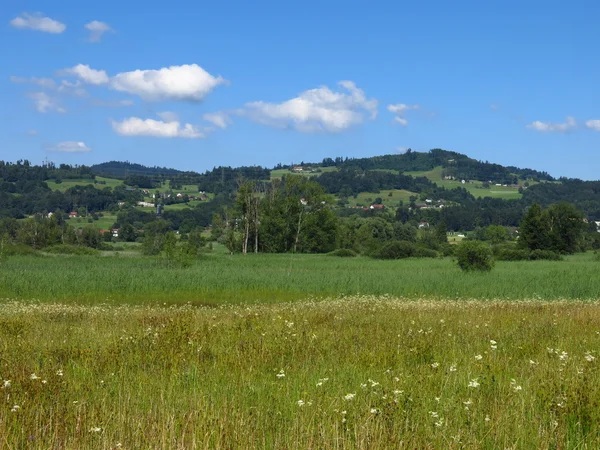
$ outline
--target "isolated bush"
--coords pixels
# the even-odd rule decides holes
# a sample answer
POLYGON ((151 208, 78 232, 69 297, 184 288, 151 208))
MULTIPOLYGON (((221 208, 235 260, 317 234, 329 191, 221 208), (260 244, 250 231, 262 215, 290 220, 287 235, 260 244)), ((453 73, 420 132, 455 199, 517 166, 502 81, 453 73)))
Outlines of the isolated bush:
POLYGON ((440 249, 442 255, 446 257, 449 256, 454 256, 457 245, 445 244, 443 244, 440 249))
POLYGON ((6 243, 3 248, 2 252, 4 258, 11 256, 38 256, 41 254, 37 250, 27 245, 18 243, 6 243))
POLYGON ((515 261, 528 260, 530 256, 529 251, 512 247, 513 248, 507 248, 503 245, 502 248, 494 249, 494 256, 496 260, 509 261, 515 261))
POLYGON ((464 271, 490 271, 494 265, 494 261, 492 252, 488 245, 480 241, 465 241, 459 245, 455 252, 458 266, 464 271))
POLYGON ((353 250, 349 249, 341 248, 328 253, 328 256, 345 257, 356 257, 357 253, 353 250))
POLYGON ((529 260, 546 260, 559 261, 563 259, 561 255, 555 252, 548 250, 543 250, 537 249, 532 251, 529 255, 529 260))
POLYGON ((386 244, 376 251, 371 254, 372 258, 383 259, 401 259, 410 257, 415 256, 416 251, 416 247, 413 243, 405 241, 394 241, 386 244))

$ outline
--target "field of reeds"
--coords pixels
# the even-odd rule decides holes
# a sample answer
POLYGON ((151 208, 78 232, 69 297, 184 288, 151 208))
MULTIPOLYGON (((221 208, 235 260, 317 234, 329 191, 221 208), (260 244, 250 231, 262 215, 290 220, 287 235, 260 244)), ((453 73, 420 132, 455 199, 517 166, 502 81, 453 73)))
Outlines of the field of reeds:
POLYGON ((451 258, 439 259, 424 258, 390 261, 365 258, 341 258, 323 255, 227 255, 205 254, 187 268, 172 268, 157 258, 137 256, 14 256, 0 264, 0 298, 20 299, 83 304, 177 304, 189 301, 196 305, 216 305, 224 303, 271 303, 300 300, 312 296, 316 297, 363 294, 436 299, 498 299, 519 300, 524 298, 549 300, 566 299, 592 300, 600 298, 598 275, 600 264, 592 253, 566 257, 564 261, 532 261, 498 262, 490 273, 462 273, 451 258))
POLYGON ((381 296, 349 296, 275 304, 231 305, 217 307, 182 305, 165 307, 85 305, 4 301, 0 321, 0 448, 13 449, 194 449, 273 449, 382 449, 477 449, 600 448, 600 303, 576 301, 410 300, 381 296))

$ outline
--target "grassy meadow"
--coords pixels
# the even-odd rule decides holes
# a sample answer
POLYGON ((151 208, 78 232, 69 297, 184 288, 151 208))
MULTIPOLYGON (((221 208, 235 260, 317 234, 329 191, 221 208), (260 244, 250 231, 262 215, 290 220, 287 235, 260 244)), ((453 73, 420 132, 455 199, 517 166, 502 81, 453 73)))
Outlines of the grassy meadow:
POLYGON ((535 261, 499 262, 491 273, 462 273, 451 258, 440 259, 374 260, 366 257, 340 258, 323 255, 243 255, 203 254, 189 269, 168 268, 162 260, 150 257, 126 256, 108 252, 105 257, 76 256, 12 257, 0 265, 0 298, 91 304, 104 303, 179 303, 189 301, 199 305, 210 304, 255 302, 266 303, 300 300, 311 297, 365 294, 372 295, 391 295, 396 297, 438 299, 494 299, 519 300, 523 298, 591 300, 600 298, 600 286, 597 273, 600 264, 591 253, 568 257, 563 261, 535 261))
POLYGON ((600 369, 597 357, 600 343, 600 304, 592 302, 490 301, 460 300, 401 300, 390 297, 356 296, 270 305, 240 305, 213 307, 90 306, 11 302, 4 303, 0 320, 1 365, 0 448, 130 449, 231 449, 235 448, 302 449, 447 449, 598 448, 600 444, 600 369))

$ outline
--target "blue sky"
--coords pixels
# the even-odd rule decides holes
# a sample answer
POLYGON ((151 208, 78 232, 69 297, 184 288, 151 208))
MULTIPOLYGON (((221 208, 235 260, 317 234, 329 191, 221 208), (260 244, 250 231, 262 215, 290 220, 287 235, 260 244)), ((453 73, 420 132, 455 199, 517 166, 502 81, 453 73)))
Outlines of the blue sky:
POLYGON ((554 175, 596 179, 600 136, 600 63, 597 57, 599 4, 594 1, 465 1, 391 2, 325 1, 189 2, 151 3, 134 0, 94 2, 5 0, 0 15, 0 143, 0 160, 28 159, 39 164, 45 157, 57 163, 92 164, 114 159, 200 171, 220 165, 274 165, 340 156, 357 157, 394 153, 408 147, 418 151, 440 148, 461 152, 478 159, 547 171, 554 175))

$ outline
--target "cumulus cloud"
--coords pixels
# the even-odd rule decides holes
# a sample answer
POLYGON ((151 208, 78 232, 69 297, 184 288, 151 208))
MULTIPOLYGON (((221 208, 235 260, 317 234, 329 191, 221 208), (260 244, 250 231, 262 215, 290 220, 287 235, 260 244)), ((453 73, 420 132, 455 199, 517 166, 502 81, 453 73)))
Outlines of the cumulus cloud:
POLYGON ((270 103, 259 101, 248 103, 241 109, 235 112, 257 122, 265 125, 283 128, 291 127, 299 131, 308 133, 317 132, 334 133, 343 131, 364 121, 367 116, 373 119, 377 116, 377 100, 367 98, 362 90, 356 87, 352 81, 343 81, 337 84, 348 92, 335 92, 324 86, 302 92, 296 97, 281 103, 270 103))
POLYGON ((221 77, 215 77, 196 64, 166 67, 158 70, 138 70, 120 73, 114 76, 111 80, 110 86, 116 90, 137 95, 146 100, 154 101, 165 100, 200 101, 217 86, 228 82, 221 77))
POLYGON ((67 111, 59 105, 57 101, 44 92, 33 92, 28 94, 28 97, 33 100, 35 106, 38 112, 42 113, 53 112, 64 113, 67 111))
POLYGON ((95 20, 84 25, 84 27, 90 32, 89 41, 92 42, 100 42, 102 38, 103 34, 109 31, 112 31, 112 28, 106 23, 99 21, 95 20))
POLYGON ((196 139, 206 137, 205 131, 196 126, 187 123, 183 125, 178 121, 167 122, 150 119, 141 119, 137 117, 130 117, 120 122, 112 121, 113 130, 118 134, 124 136, 145 136, 171 138, 177 137, 182 138, 196 139))
POLYGON ((30 14, 24 13, 19 16, 11 20, 10 23, 13 27, 21 29, 31 29, 54 34, 59 34, 65 31, 66 25, 60 22, 44 16, 40 13, 30 14))
POLYGON ((46 147, 47 150, 60 152, 73 153, 90 152, 92 149, 87 146, 84 142, 72 141, 65 141, 59 143, 55 145, 46 147))
POLYGON ((98 70, 92 69, 89 65, 79 64, 71 68, 67 68, 62 70, 58 72, 59 75, 64 76, 69 76, 69 75, 77 77, 84 82, 89 84, 100 85, 109 83, 109 78, 107 74, 104 70, 98 70))
POLYGON ((587 120, 585 124, 587 128, 597 131, 600 131, 600 120, 587 120))
POLYGON ((222 111, 212 113, 207 113, 203 115, 203 119, 222 129, 226 129, 228 125, 229 125, 233 122, 227 113, 222 111))
POLYGON ((564 133, 569 131, 577 126, 576 120, 572 117, 568 116, 564 123, 557 123, 547 122, 535 121, 526 127, 541 132, 559 132, 564 133))
POLYGON ((56 83, 53 79, 47 78, 40 78, 32 77, 28 78, 12 76, 10 78, 10 82, 21 84, 33 84, 41 87, 50 88, 56 88, 56 83))
POLYGON ((399 124, 405 127, 408 123, 407 119, 404 116, 407 111, 419 109, 419 105, 415 104, 416 105, 409 105, 400 103, 402 104, 391 104, 387 106, 388 111, 396 115, 394 122, 399 124))

